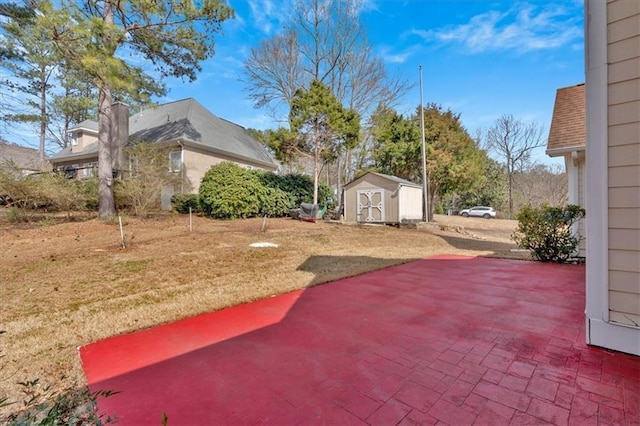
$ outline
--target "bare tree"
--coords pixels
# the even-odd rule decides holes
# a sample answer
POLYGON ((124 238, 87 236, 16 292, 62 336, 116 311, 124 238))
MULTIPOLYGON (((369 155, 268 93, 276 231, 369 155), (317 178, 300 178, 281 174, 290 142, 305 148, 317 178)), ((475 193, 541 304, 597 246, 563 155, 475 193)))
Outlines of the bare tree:
POLYGON ((553 206, 562 206, 567 204, 567 174, 563 171, 563 166, 557 165, 550 165, 538 164, 522 172, 517 172, 514 176, 514 210, 517 212, 523 204, 537 207, 546 204, 553 206))
POLYGON ((317 80, 329 87, 334 95, 345 107, 353 109, 362 116, 367 116, 370 111, 379 104, 391 105, 411 87, 408 82, 389 76, 381 59, 375 56, 367 40, 367 33, 358 18, 363 0, 297 0, 294 7, 293 20, 283 33, 278 34, 253 48, 245 64, 245 75, 246 89, 256 108, 268 107, 273 114, 282 103, 290 106, 296 89, 309 86, 312 81, 317 80))
POLYGON ((247 90, 256 108, 268 108, 271 114, 275 117, 278 109, 283 103, 290 106, 297 89, 303 86, 302 79, 302 72, 299 61, 300 56, 297 32, 292 29, 264 41, 257 47, 252 49, 249 57, 245 63, 246 80, 249 84, 247 90))
MULTIPOLYGON (((366 29, 359 20, 363 0, 296 0, 292 20, 283 33, 278 34, 254 48, 245 64, 245 77, 246 89, 256 108, 267 108, 274 118, 287 116, 288 111, 281 110, 291 107, 293 96, 298 88, 308 88, 312 81, 316 80, 327 86, 342 105, 357 112, 359 116, 366 119, 379 104, 391 106, 413 86, 407 81, 389 75, 382 60, 375 55, 367 39, 366 29)), ((351 150, 345 150, 337 160, 342 169, 338 181, 348 180, 353 163, 351 150)))
POLYGON ((513 197, 514 173, 521 171, 530 163, 532 150, 543 145, 543 128, 534 122, 526 123, 516 119, 511 115, 502 115, 487 132, 487 148, 493 152, 505 163, 508 180, 509 218, 513 218, 513 197))

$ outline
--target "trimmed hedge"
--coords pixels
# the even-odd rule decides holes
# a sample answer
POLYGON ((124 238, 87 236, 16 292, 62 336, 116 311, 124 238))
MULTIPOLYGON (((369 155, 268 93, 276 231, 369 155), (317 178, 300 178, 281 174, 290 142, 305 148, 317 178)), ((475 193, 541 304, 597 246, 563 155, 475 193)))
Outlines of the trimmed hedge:
MULTIPOLYGON (((225 162, 212 166, 201 181, 199 192, 199 209, 206 216, 219 219, 232 219, 262 216, 277 217, 287 215, 290 209, 298 206, 303 202, 312 202, 313 196, 313 182, 310 177, 302 175, 290 175, 280 176, 270 172, 254 170, 248 170, 234 163, 225 162)), ((325 205, 330 201, 331 191, 327 185, 319 185, 319 203, 325 205)), ((177 203, 188 211, 188 207, 184 201, 176 199, 174 203, 177 211, 181 212, 177 203)))
MULTIPOLYGON (((313 180, 310 176, 297 174, 282 175, 277 175, 273 173, 264 171, 253 171, 260 179, 265 186, 279 189, 291 195, 294 208, 297 207, 302 203, 312 203, 313 199, 313 180)), ((324 183, 320 183, 318 189, 318 203, 323 205, 332 204, 332 193, 330 188, 324 183)), ((331 209, 334 206, 330 205, 331 209)))

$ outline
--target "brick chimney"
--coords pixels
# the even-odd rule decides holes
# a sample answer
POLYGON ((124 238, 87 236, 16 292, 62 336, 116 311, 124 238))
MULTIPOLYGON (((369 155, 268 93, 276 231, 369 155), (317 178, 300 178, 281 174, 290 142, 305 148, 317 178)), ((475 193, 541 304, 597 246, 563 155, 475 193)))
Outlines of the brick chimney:
POLYGON ((128 169, 128 165, 126 161, 125 150, 129 137, 129 107, 127 104, 120 102, 116 102, 111 105, 111 124, 112 148, 112 160, 114 173, 117 172, 119 176, 122 171, 128 169))

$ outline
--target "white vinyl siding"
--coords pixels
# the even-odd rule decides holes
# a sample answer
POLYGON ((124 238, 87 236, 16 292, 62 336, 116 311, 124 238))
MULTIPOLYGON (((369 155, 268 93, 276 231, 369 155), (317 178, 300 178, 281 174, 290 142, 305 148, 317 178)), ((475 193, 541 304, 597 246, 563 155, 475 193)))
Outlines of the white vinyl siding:
POLYGON ((422 188, 418 188, 403 186, 398 189, 399 193, 398 194, 399 216, 398 220, 401 222, 405 220, 415 221, 416 220, 422 220, 422 209, 423 193, 422 188))

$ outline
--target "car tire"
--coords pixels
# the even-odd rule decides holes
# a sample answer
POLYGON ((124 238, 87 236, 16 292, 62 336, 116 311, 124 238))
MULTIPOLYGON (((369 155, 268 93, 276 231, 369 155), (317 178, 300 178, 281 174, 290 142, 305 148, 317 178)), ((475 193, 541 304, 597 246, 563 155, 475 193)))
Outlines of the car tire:
POLYGON ((487 213, 486 212, 483 216, 483 218, 488 219, 492 218, 491 217, 491 215, 487 213))
POLYGON ((466 212, 463 212, 461 215, 461 216, 466 218, 467 217, 470 215, 466 212))

